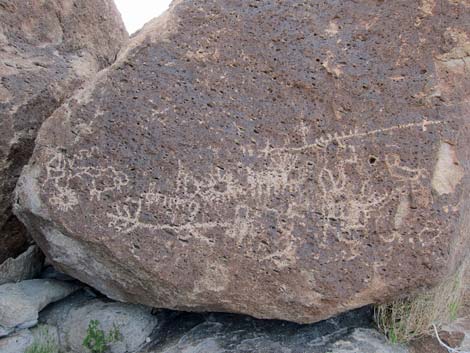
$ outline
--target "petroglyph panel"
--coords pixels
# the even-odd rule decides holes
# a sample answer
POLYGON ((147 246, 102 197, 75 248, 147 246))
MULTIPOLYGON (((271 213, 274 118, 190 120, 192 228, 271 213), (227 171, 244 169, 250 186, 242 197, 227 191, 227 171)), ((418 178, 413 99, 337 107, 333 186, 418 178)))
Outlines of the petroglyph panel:
POLYGON ((80 254, 87 254, 96 261, 77 260, 75 264, 58 259, 56 265, 114 298, 181 310, 239 312, 261 317, 311 322, 369 303, 382 301, 433 284, 453 269, 468 251, 468 237, 460 231, 467 212, 462 196, 468 188, 468 118, 457 77, 444 70, 442 55, 462 46, 466 25, 450 15, 465 7, 457 2, 436 6, 433 1, 356 2, 318 1, 206 1, 184 0, 175 2, 168 13, 148 24, 132 41, 116 63, 55 113, 43 127, 32 162, 40 171, 25 170, 18 192, 18 212, 48 250, 44 228, 52 226, 81 245, 80 254), (45 212, 30 211, 28 190, 36 190, 45 212))

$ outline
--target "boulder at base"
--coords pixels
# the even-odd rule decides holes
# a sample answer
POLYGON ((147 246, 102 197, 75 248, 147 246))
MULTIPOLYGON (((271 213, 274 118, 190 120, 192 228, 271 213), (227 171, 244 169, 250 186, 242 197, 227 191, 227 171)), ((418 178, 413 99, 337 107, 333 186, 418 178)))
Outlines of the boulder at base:
POLYGON ((256 320, 243 316, 227 314, 183 314, 171 320, 168 324, 160 333, 159 340, 146 351, 150 353, 244 353, 252 352, 265 353, 409 353, 404 346, 387 342, 385 337, 371 327, 369 310, 359 309, 321 322, 309 325, 303 325, 273 320, 256 320))
POLYGON ((90 323, 96 322, 96 330, 104 332, 107 336, 113 335, 113 339, 108 346, 107 353, 122 353, 141 352, 140 348, 146 344, 154 329, 157 333, 165 315, 152 315, 152 309, 141 305, 105 301, 101 299, 90 299, 86 293, 80 292, 48 307, 41 313, 40 321, 57 327, 60 340, 61 352, 76 353, 88 352, 83 345, 84 339, 89 335, 90 323))
POLYGON ((34 279, 15 283, 4 284, 0 286, 0 337, 5 336, 16 329, 20 329, 32 327, 36 325, 38 321, 38 313, 50 303, 57 301, 66 297, 78 289, 78 285, 71 283, 52 280, 34 279))
POLYGON ((468 253, 469 203, 469 96, 468 63, 470 46, 470 13, 465 1, 422 2, 398 1, 313 1, 179 0, 162 16, 146 25, 131 41, 118 60, 52 115, 41 128, 32 160, 24 170, 17 191, 16 211, 55 266, 115 299, 152 306, 193 311, 225 311, 310 323, 370 303, 383 301, 438 282, 456 268, 468 253))
POLYGON ((11 257, 17 256, 28 247, 26 234, 23 227, 11 214, 12 194, 22 168, 28 161, 32 153, 37 132, 43 121, 82 85, 85 80, 113 62, 121 46, 128 38, 119 13, 112 0, 50 0, 44 1, 0 0, 0 245, 0 263, 11 257))

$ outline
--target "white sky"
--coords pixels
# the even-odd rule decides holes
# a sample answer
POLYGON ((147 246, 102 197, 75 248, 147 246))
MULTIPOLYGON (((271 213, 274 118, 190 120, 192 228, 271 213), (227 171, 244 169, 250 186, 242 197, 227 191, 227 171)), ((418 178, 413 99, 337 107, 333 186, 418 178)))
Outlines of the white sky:
POLYGON ((171 1, 172 0, 114 0, 121 14, 129 34, 131 34, 140 29, 147 22, 164 12, 168 7, 171 1))

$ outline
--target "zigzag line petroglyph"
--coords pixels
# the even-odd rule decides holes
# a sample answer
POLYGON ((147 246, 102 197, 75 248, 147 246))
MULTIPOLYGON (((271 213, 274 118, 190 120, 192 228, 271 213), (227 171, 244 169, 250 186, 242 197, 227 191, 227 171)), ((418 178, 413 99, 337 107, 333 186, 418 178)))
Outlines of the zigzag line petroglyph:
POLYGON ((344 146, 344 141, 353 139, 382 134, 398 130, 420 127, 424 131, 426 131, 428 126, 444 124, 446 121, 436 120, 431 120, 423 119, 422 121, 411 123, 394 125, 389 127, 376 129, 362 132, 356 129, 351 130, 347 133, 342 133, 338 134, 337 132, 316 138, 313 142, 299 147, 269 147, 269 145, 261 151, 266 155, 277 151, 282 152, 301 152, 310 149, 323 149, 333 142, 337 142, 339 146, 344 146))

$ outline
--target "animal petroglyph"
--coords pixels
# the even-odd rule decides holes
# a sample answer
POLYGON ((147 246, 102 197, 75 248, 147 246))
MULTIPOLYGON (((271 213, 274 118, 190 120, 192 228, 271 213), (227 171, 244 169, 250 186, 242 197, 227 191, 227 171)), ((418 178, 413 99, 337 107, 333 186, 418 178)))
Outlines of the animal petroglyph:
MULTIPOLYGON (((425 169, 412 168, 402 164, 398 155, 391 154, 383 157, 388 173, 396 182, 395 190, 386 191, 378 188, 368 174, 368 161, 359 156, 354 145, 347 145, 346 141, 402 129, 419 128, 424 132, 430 126, 441 124, 441 121, 423 120, 418 122, 361 132, 357 130, 341 134, 329 134, 301 147, 285 147, 245 151, 245 155, 265 156, 266 163, 262 169, 251 165, 240 165, 241 172, 234 174, 214 166, 209 169, 205 175, 197 177, 179 160, 175 177, 170 188, 160 189, 156 181, 151 181, 138 196, 131 197, 125 192, 131 176, 110 166, 100 167, 90 166, 90 160, 99 152, 94 147, 91 151, 83 150, 68 159, 64 153, 54 153, 47 167, 47 178, 56 190, 51 202, 63 211, 71 211, 79 202, 79 196, 71 185, 73 181, 79 179, 88 185, 88 199, 101 201, 104 194, 113 194, 113 202, 107 216, 109 220, 108 226, 119 232, 131 233, 139 228, 154 232, 163 231, 182 239, 194 239, 210 243, 210 232, 224 232, 238 247, 243 246, 248 254, 252 252, 260 254, 263 261, 272 261, 280 268, 294 264, 298 243, 295 234, 296 224, 306 227, 309 222, 316 225, 320 231, 312 235, 323 247, 333 238, 348 245, 351 259, 357 256, 361 241, 360 237, 375 220, 375 215, 392 200, 403 200, 401 195, 409 190, 419 189, 422 182, 430 178, 425 169), (263 229, 279 234, 265 244, 258 242, 256 236, 263 229), (335 141, 339 142, 336 156, 327 155, 324 148, 335 141), (299 153, 313 147, 314 154, 308 159, 301 159, 299 153), (272 200, 288 197, 285 203, 277 204, 272 200), (207 209, 224 211, 207 213, 207 209), (222 207, 232 204, 232 208, 222 207)), ((406 214, 402 201, 397 202, 396 209, 399 225, 406 214)), ((387 243, 400 238, 397 232, 381 235, 387 243)), ((301 128, 304 143, 309 135, 308 127, 304 124, 301 128)))
POLYGON ((94 147, 91 151, 86 150, 82 150, 71 158, 67 158, 65 154, 60 152, 52 152, 53 156, 46 166, 47 180, 53 184, 56 192, 51 198, 51 203, 63 211, 71 211, 78 203, 78 196, 76 191, 71 187, 71 183, 75 180, 79 179, 87 185, 90 200, 97 199, 99 202, 103 193, 115 191, 120 191, 122 187, 128 184, 129 180, 126 174, 116 170, 113 166, 99 167, 86 165, 96 150, 94 147))

